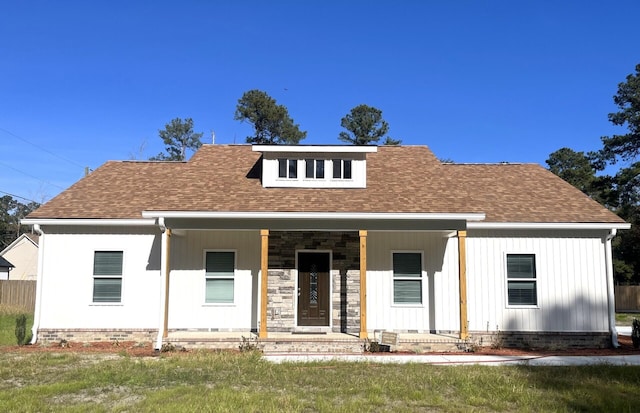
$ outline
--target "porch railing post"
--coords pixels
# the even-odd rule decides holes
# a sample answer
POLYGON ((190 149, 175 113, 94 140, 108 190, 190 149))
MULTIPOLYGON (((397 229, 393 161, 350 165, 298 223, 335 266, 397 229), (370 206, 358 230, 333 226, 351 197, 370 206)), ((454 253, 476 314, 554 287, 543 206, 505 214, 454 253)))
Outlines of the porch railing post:
POLYGON ((268 262, 268 246, 269 230, 264 229, 260 231, 261 239, 261 268, 260 291, 260 317, 259 338, 267 338, 267 304, 268 262))
POLYGON ((367 261, 367 257, 366 253, 367 247, 367 230, 359 230, 360 244, 360 338, 364 339, 368 337, 367 331, 366 314, 366 283, 367 261))

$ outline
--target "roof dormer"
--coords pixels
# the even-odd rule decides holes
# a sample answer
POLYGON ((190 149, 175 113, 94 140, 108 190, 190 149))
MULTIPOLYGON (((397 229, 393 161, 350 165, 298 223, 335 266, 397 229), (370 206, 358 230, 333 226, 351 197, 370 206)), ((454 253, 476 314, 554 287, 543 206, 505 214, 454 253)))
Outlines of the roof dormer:
POLYGON ((264 188, 275 187, 322 188, 366 188, 366 153, 377 152, 377 146, 339 146, 265 145, 254 145, 251 150, 262 153, 262 184, 264 188))

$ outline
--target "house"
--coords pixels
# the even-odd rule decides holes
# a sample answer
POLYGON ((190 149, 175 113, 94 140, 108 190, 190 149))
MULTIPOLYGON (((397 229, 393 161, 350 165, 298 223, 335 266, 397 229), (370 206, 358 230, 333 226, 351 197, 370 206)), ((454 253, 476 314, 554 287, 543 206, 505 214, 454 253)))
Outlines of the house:
POLYGON ((12 264, 4 258, 0 256, 0 280, 8 280, 10 271, 14 268, 13 264, 12 264))
POLYGON ((38 242, 39 236, 35 234, 21 234, 20 236, 0 252, 0 256, 8 260, 14 264, 14 268, 11 273, 11 280, 31 280, 35 281, 37 277, 38 257, 38 242))
POLYGON ((436 334, 487 344, 499 337, 513 343, 536 345, 607 346, 616 344, 611 243, 617 231, 631 226, 538 164, 443 164, 425 146, 296 146, 204 145, 188 162, 108 162, 29 215, 22 223, 32 225, 40 237, 37 296, 33 335, 35 340, 154 340, 156 348, 178 336, 190 337, 255 333, 264 342, 297 334, 310 342, 332 334, 359 340, 387 331, 416 340, 436 334))

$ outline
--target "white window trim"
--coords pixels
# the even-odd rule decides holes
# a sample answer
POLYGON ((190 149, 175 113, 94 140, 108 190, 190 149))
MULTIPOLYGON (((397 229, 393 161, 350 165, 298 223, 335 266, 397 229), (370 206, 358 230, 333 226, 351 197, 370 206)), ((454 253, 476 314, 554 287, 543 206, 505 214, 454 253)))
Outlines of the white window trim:
MULTIPOLYGON (((404 308, 424 308, 426 300, 425 299, 425 281, 427 276, 425 268, 424 254, 424 250, 392 250, 390 253, 390 268, 391 286, 390 291, 391 295, 390 297, 391 307, 404 308), (420 254, 421 258, 421 275, 420 279, 421 285, 421 303, 395 303, 394 298, 394 293, 395 289, 394 282, 396 278, 394 276, 393 263, 394 265, 393 256, 396 253, 413 253, 420 254)), ((416 280, 416 278, 408 278, 397 278, 400 280, 416 280)))
POLYGON ((540 285, 539 268, 538 255, 536 252, 528 251, 510 251, 504 253, 503 260, 504 288, 504 296, 505 308, 510 309, 540 309, 540 285), (515 304, 509 304, 509 296, 508 289, 509 281, 530 281, 534 280, 536 284, 536 305, 526 304, 519 305, 515 304), (526 279, 522 278, 508 278, 508 264, 507 257, 510 255, 534 255, 535 274, 535 278, 530 278, 526 279))
MULTIPOLYGON (((90 271, 91 275, 90 292, 89 296, 90 298, 89 307, 120 307, 124 306, 125 288, 125 273, 126 253, 123 249, 109 248, 97 248, 92 250, 91 270, 90 271), (122 274, 120 275, 121 283, 120 301, 116 302, 97 302, 93 301, 94 285, 94 281, 96 277, 94 273, 95 257, 95 252, 122 252, 122 274)), ((119 278, 114 276, 98 276, 98 278, 119 278)))
POLYGON ((201 294, 202 304, 203 307, 235 307, 237 302, 237 280, 238 275, 237 264, 238 255, 236 249, 203 249, 203 262, 202 279, 205 281, 202 283, 203 289, 201 294), (233 302, 229 303, 222 303, 206 302, 206 281, 209 279, 230 279, 228 278, 224 278, 212 277, 208 278, 206 274, 207 271, 206 266, 206 257, 208 252, 234 252, 234 264, 233 279, 234 283, 233 296, 233 302))

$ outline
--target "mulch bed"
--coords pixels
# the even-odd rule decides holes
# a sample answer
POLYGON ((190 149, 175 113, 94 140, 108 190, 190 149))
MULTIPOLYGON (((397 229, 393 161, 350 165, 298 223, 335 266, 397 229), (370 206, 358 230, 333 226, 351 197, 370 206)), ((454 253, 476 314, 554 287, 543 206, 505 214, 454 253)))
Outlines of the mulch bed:
MULTIPOLYGON (((38 352, 118 354, 136 357, 148 357, 172 354, 184 354, 184 351, 161 353, 154 349, 152 343, 138 343, 130 341, 122 342, 91 342, 87 343, 67 342, 63 345, 52 343, 45 345, 7 346, 1 349, 5 352, 29 353, 38 352)), ((544 355, 585 356, 636 355, 640 355, 640 349, 634 348, 630 336, 618 336, 620 347, 616 349, 612 348, 596 349, 566 349, 558 350, 536 349, 498 348, 483 347, 478 349, 472 354, 481 355, 507 355, 511 356, 544 355)), ((224 350, 233 352, 238 350, 224 350)), ((470 354, 461 352, 460 354, 470 354)))

